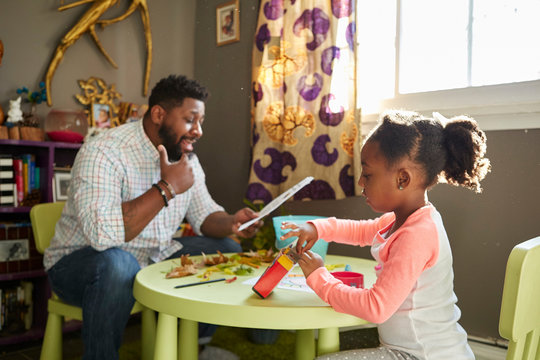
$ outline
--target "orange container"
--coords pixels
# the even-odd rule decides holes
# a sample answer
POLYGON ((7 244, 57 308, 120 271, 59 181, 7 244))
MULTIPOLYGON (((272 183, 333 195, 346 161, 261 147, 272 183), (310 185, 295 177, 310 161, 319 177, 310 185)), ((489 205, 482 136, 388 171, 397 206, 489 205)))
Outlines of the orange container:
POLYGON ((259 295, 263 299, 267 297, 292 268, 297 261, 299 257, 293 248, 291 246, 281 250, 272 263, 264 272, 257 282, 252 288, 253 291, 259 295))
POLYGON ((353 287, 360 288, 364 288, 364 283, 363 274, 355 272, 349 271, 342 271, 340 272, 331 272, 332 275, 336 278, 340 280, 345 284, 353 287))

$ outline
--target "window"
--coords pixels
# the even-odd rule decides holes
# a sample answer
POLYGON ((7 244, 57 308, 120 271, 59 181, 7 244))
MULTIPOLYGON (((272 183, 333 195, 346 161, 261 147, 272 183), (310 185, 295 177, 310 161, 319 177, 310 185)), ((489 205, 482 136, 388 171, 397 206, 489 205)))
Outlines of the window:
POLYGON ((379 111, 388 108, 405 108, 425 113, 437 111, 449 116, 465 113, 475 117, 485 129, 522 128, 540 127, 540 48, 538 42, 540 35, 540 0, 390 0, 386 1, 357 1, 358 81, 358 102, 369 123, 377 120, 379 111))

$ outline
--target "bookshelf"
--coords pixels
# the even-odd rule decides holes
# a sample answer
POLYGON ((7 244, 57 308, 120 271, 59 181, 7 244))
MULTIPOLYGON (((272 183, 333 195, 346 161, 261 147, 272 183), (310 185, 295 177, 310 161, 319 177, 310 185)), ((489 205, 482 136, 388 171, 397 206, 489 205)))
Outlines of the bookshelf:
MULTIPOLYGON (((33 285, 32 299, 33 305, 33 316, 31 328, 23 331, 11 333, 4 331, 0 331, 0 346, 36 340, 40 339, 43 335, 47 317, 47 299, 51 296, 46 273, 43 268, 42 255, 36 250, 29 217, 31 206, 0 206, 0 241, 19 239, 28 239, 29 251, 29 259, 10 261, 0 261, 0 288, 30 281, 33 285)), ((36 166, 40 168, 39 190, 40 196, 40 202, 53 202, 53 177, 55 168, 71 167, 81 144, 45 141, 11 140, 0 140, 0 154, 8 154, 12 156, 19 156, 25 154, 31 154, 35 156, 36 166)), ((66 331, 78 327, 78 324, 67 324, 66 331)))

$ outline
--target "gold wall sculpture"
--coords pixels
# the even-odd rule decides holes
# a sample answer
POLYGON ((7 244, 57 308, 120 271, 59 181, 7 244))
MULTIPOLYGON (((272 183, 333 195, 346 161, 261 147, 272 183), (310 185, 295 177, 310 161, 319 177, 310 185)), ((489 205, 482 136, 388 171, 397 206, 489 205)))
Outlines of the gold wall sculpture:
POLYGON ((117 92, 114 83, 109 88, 103 79, 91 77, 87 80, 78 80, 78 83, 82 90, 83 94, 81 95, 75 95, 76 99, 83 105, 88 107, 85 111, 88 121, 89 127, 96 127, 96 121, 97 115, 94 110, 97 105, 105 105, 107 108, 109 113, 110 127, 119 126, 121 123, 118 116, 119 110, 119 106, 115 101, 121 98, 121 94, 117 92))
POLYGON ((4 48, 2 40, 0 38, 0 66, 1 64, 4 51, 4 48))
POLYGON ((51 87, 52 79, 57 68, 63 59, 65 51, 70 47, 83 35, 87 33, 91 36, 99 50, 111 64, 113 67, 118 68, 118 66, 105 50, 101 44, 95 31, 95 26, 98 25, 104 27, 114 23, 122 21, 138 9, 140 13, 143 24, 146 44, 147 55, 143 86, 143 95, 146 96, 148 91, 148 86, 152 61, 152 43, 149 14, 147 0, 132 0, 127 10, 121 15, 113 19, 100 20, 100 17, 106 13, 119 0, 80 0, 69 4, 61 6, 57 10, 62 11, 84 4, 91 2, 92 4, 84 14, 80 18, 70 31, 66 33, 58 45, 54 53, 46 73, 45 80, 47 95, 47 104, 52 107, 52 94, 51 87))

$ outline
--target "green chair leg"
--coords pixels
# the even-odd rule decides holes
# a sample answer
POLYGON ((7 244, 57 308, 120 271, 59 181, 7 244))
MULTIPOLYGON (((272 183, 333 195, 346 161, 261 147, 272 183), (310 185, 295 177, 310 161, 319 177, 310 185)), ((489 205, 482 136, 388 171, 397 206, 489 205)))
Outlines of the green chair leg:
POLYGON ((184 319, 180 319, 179 342, 179 360, 198 360, 198 322, 184 319))
POLYGON ((163 313, 159 313, 158 318, 154 355, 154 359, 165 360, 177 360, 177 344, 178 322, 176 317, 163 313))
POLYGON ((148 308, 144 307, 141 313, 141 360, 152 360, 154 352, 155 341, 156 331, 156 325, 155 312, 148 308))
POLYGON ((320 329, 318 334, 317 353, 319 355, 327 354, 339 351, 339 328, 326 328, 324 329, 320 329))
POLYGON ((48 317, 41 350, 40 360, 62 360, 62 331, 63 317, 59 315, 53 313, 49 313, 48 317))
POLYGON ((315 347, 314 330, 309 329, 307 330, 296 330, 295 360, 311 360, 315 358, 315 347))

